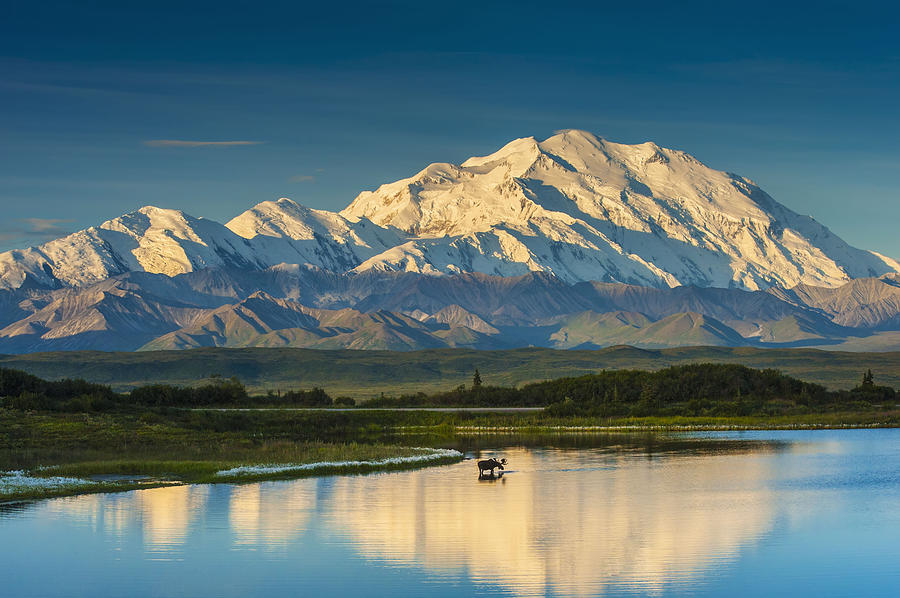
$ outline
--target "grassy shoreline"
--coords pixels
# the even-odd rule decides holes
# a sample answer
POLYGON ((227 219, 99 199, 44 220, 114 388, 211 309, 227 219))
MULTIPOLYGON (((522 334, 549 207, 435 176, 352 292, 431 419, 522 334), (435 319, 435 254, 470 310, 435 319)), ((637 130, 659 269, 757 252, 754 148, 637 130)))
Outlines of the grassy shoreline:
POLYGON ((47 413, 0 409, 0 474, 17 470, 19 477, 89 479, 82 484, 72 482, 44 487, 37 482, 14 489, 0 477, 0 503, 99 492, 112 492, 187 483, 238 483, 340 474, 357 474, 442 464, 462 460, 462 455, 436 451, 450 447, 462 448, 461 438, 513 433, 560 435, 603 433, 625 434, 788 429, 831 429, 900 427, 900 409, 773 416, 683 416, 629 417, 553 416, 544 411, 508 413, 367 410, 325 411, 265 410, 239 413, 176 410, 136 413, 47 413), (431 459, 405 461, 433 450, 431 459), (217 475, 222 471, 244 467, 230 475, 217 475))
POLYGON ((244 483, 274 480, 284 480, 323 475, 358 474, 398 470, 452 463, 462 459, 463 455, 457 451, 416 447, 349 445, 322 446, 317 447, 315 454, 342 455, 343 461, 302 460, 266 462, 242 460, 192 461, 113 460, 81 462, 50 466, 41 466, 29 471, 0 472, 0 504, 30 500, 94 493, 118 492, 185 484, 244 483))
POLYGON ((656 432, 770 430, 863 429, 874 428, 900 428, 900 409, 876 412, 845 412, 780 416, 739 416, 719 417, 697 416, 654 416, 638 418, 595 418, 575 417, 556 420, 552 422, 513 426, 500 425, 484 426, 456 426, 457 432, 476 431, 499 431, 503 430, 526 431, 546 430, 591 431, 656 432))

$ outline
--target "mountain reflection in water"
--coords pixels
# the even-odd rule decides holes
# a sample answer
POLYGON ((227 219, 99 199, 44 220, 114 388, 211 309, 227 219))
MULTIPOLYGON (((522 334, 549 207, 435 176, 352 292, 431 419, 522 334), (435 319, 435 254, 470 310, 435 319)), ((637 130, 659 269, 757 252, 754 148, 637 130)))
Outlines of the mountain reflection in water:
MULTIPOLYGON (((334 568, 350 583, 364 589, 367 567, 409 571, 414 577, 470 586, 490 594, 592 596, 627 593, 652 594, 692 591, 715 576, 774 527, 779 509, 773 486, 772 453, 781 451, 777 443, 703 440, 665 443, 588 438, 548 441, 507 437, 456 442, 473 457, 503 456, 509 460, 504 476, 480 481, 474 459, 447 466, 361 476, 340 476, 241 485, 181 486, 44 501, 0 517, 57 522, 103 536, 113 553, 132 550, 136 540, 142 547, 144 560, 162 563, 189 561, 201 553, 228 569, 225 563, 284 562, 284 571, 270 582, 283 591, 331 581, 313 581, 319 573, 310 554, 345 554, 334 568)), ((242 571, 233 569, 226 572, 238 581, 242 571)))
POLYGON ((423 567, 436 572, 462 571, 478 582, 499 584, 518 595, 558 594, 587 597, 602 594, 608 585, 640 586, 647 593, 660 592, 669 584, 695 581, 708 568, 735 557, 740 549, 770 529, 774 518, 773 495, 764 483, 770 478, 765 465, 734 454, 654 460, 595 452, 513 449, 502 452, 510 463, 507 474, 495 484, 479 484, 472 461, 452 467, 406 473, 401 484, 395 475, 336 480, 327 515, 366 558, 390 563, 423 567))

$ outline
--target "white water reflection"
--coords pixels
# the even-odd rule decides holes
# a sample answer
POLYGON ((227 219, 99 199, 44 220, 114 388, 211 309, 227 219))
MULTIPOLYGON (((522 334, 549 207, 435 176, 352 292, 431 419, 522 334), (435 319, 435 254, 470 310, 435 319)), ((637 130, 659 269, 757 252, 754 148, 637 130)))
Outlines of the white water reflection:
POLYGON ((290 484, 280 483, 251 484, 232 488, 228 507, 229 521, 235 545, 243 547, 283 548, 299 538, 305 530, 316 503, 315 480, 299 480, 290 484))
POLYGON ((150 489, 119 494, 97 494, 47 501, 39 505, 46 516, 63 517, 73 517, 80 522, 115 538, 137 530, 142 534, 145 547, 153 551, 166 552, 185 544, 189 536, 192 523, 204 514, 207 504, 210 486, 175 486, 150 489))
POLYGON ((271 483, 211 486, 207 485, 164 487, 117 494, 97 494, 46 501, 37 505, 42 517, 70 518, 112 538, 140 534, 146 551, 156 553, 178 552, 189 541, 192 531, 202 524, 211 507, 225 510, 232 545, 236 547, 258 547, 270 549, 288 546, 304 533, 316 503, 315 479, 284 483, 271 483), (212 488, 221 490, 215 500, 209 499, 212 488))
POLYGON ((592 453, 553 452, 538 454, 524 449, 504 453, 515 471, 494 482, 477 482, 472 462, 445 469, 337 480, 331 499, 329 516, 367 559, 409 566, 422 566, 433 572, 462 572, 480 583, 497 584, 519 595, 561 594, 575 596, 602 595, 610 585, 638 588, 645 593, 661 593, 668 585, 698 581, 705 571, 731 559, 771 527, 775 512, 772 492, 765 486, 770 474, 762 461, 748 460, 746 455, 690 457, 652 461, 592 453))
POLYGON ((200 517, 204 514, 210 486, 175 486, 173 487, 153 489, 135 493, 136 506, 140 514, 145 546, 149 548, 162 552, 184 544, 188 536, 191 524, 195 518, 200 517))

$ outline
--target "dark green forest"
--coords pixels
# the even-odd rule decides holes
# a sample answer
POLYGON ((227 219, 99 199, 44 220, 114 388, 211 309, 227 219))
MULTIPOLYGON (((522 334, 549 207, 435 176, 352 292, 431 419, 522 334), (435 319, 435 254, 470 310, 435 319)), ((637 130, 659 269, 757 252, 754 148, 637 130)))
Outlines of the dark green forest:
MULTIPOLYGON (((675 366, 655 371, 633 370, 606 370, 597 373, 511 387, 488 385, 476 369, 471 385, 462 385, 450 391, 377 397, 363 404, 365 408, 416 407, 544 407, 551 416, 719 416, 778 415, 893 408, 899 397, 893 388, 876 384, 871 370, 861 374, 860 384, 851 390, 836 391, 789 376, 775 369, 755 369, 739 365, 706 363, 675 366)), ((23 411, 97 412, 168 408, 237 407, 313 407, 352 406, 354 401, 345 397, 333 398, 321 388, 251 395, 237 378, 213 378, 203 385, 187 387, 159 384, 140 386, 126 393, 116 393, 108 386, 70 379, 47 381, 18 370, 0 368, 0 404, 6 408, 23 411)))
POLYGON ((365 406, 525 406, 546 407, 549 413, 556 416, 579 415, 646 417, 656 415, 718 416, 799 414, 840 410, 862 410, 892 406, 898 395, 893 388, 875 384, 870 370, 861 376, 862 382, 851 391, 832 391, 818 384, 805 382, 774 369, 759 370, 739 365, 706 363, 675 366, 655 371, 633 370, 606 370, 598 373, 531 384, 516 388, 484 385, 479 374, 471 386, 461 386, 449 392, 383 397, 367 402, 365 406))

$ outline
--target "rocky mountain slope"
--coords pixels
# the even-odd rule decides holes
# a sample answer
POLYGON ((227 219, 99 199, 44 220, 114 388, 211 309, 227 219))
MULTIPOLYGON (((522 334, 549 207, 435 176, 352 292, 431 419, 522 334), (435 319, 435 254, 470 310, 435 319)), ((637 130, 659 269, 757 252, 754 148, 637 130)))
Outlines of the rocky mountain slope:
MULTIPOLYGON (((855 350, 894 348, 898 308, 890 318, 890 302, 880 308, 884 317, 872 325, 848 326, 819 305, 805 305, 797 294, 694 287, 663 289, 611 283, 567 283, 542 272, 507 278, 477 274, 430 276, 413 273, 378 273, 339 275, 319 269, 274 267, 266 270, 209 269, 173 276, 130 272, 86 287, 49 290, 23 289, 0 291, 0 303, 18 311, 0 331, 0 353, 85 349, 118 350, 178 349, 208 346, 243 347, 266 346, 408 350, 441 347, 504 348, 535 345, 562 348, 592 348, 626 343, 649 348, 690 345, 749 346, 845 346, 855 350)), ((890 285, 882 279, 860 279, 835 289, 805 287, 805 296, 844 295, 855 285, 890 285)))
POLYGON ((788 290, 772 289, 772 293, 798 305, 804 305, 818 309, 827 314, 834 322, 844 326, 892 330, 900 329, 900 280, 889 276, 876 279, 868 278, 855 280, 836 288, 825 288, 806 285, 800 285, 788 290))

